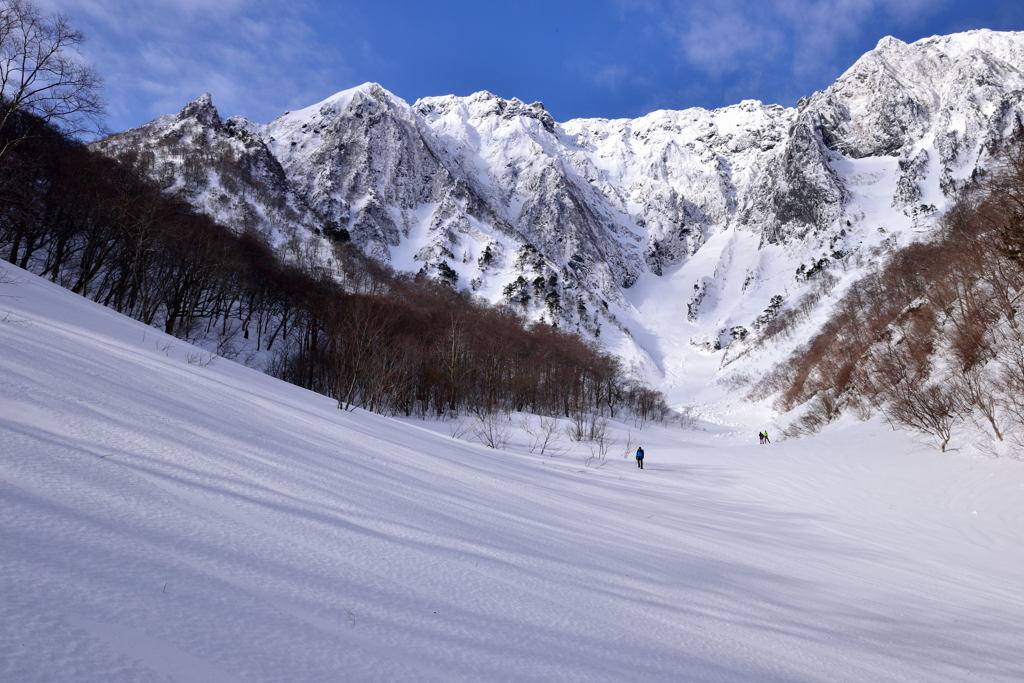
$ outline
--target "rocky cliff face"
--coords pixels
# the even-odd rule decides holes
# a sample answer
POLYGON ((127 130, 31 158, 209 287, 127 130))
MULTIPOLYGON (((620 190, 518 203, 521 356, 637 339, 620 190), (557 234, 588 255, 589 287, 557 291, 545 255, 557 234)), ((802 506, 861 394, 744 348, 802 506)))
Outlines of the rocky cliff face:
POLYGON ((228 224, 272 235, 277 243, 314 245, 307 251, 330 262, 324 239, 348 239, 399 269, 420 271, 520 307, 528 314, 594 334, 637 365, 665 378, 693 370, 693 353, 711 355, 717 368, 731 343, 749 344, 766 312, 786 307, 812 284, 813 276, 831 269, 848 278, 883 251, 925 234, 960 186, 989 166, 992 156, 1024 119, 1024 33, 971 32, 906 43, 886 37, 829 87, 788 108, 751 101, 715 110, 658 111, 633 120, 580 119, 558 124, 540 103, 527 104, 486 93, 426 98, 410 105, 375 84, 364 84, 261 126, 238 118, 222 121, 206 95, 179 112, 96 144, 113 155, 139 154, 154 178, 228 224))

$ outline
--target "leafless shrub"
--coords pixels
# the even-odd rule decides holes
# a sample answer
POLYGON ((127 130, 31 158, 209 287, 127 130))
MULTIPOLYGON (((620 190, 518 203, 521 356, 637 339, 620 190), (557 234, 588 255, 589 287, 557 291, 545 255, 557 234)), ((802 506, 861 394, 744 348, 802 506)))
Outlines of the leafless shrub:
POLYGON ((472 429, 472 434, 475 440, 490 448, 500 450, 505 448, 509 444, 511 426, 509 416, 498 413, 490 413, 492 414, 478 415, 472 429))
POLYGON ((623 458, 627 459, 634 456, 634 443, 632 439, 632 432, 627 430, 627 434, 623 452, 623 458))
POLYGON ((222 336, 217 339, 216 348, 216 355, 231 360, 237 359, 241 352, 241 345, 236 343, 237 335, 237 330, 230 334, 222 336))
POLYGON ((588 466, 602 466, 606 463, 607 456, 614 443, 614 441, 608 437, 607 431, 608 421, 603 419, 597 419, 591 424, 589 432, 589 447, 590 455, 586 458, 585 463, 588 466))
POLYGON ((735 372, 717 379, 718 384, 730 390, 739 390, 744 388, 753 384, 754 380, 752 376, 746 373, 739 372, 735 372))
POLYGON ((761 400, 780 392, 789 387, 794 380, 797 367, 792 361, 787 361, 778 364, 761 377, 759 381, 752 383, 749 390, 745 395, 747 399, 752 401, 761 400))
POLYGON ((870 402, 859 392, 854 392, 848 399, 848 406, 859 420, 865 421, 871 418, 874 414, 874 410, 870 402))
POLYGON ((801 416, 782 431, 783 435, 788 438, 815 433, 838 417, 840 410, 838 402, 831 391, 825 390, 814 397, 806 408, 801 416))
POLYGON ((570 421, 566 428, 566 434, 572 441, 581 442, 586 438, 588 417, 587 413, 583 409, 578 409, 570 415, 570 421))
POLYGON ((690 405, 684 405, 679 410, 679 423, 681 428, 689 430, 696 429, 699 423, 699 412, 696 406, 690 405))
POLYGON ((522 427, 528 435, 530 440, 529 449, 531 453, 538 453, 542 455, 558 453, 558 420, 550 416, 539 416, 536 426, 527 415, 522 422, 522 427))
POLYGON ((587 436, 588 440, 593 441, 604 439, 607 432, 608 421, 599 415, 595 413, 590 415, 587 427, 587 436))
POLYGON ((995 386, 998 392, 999 405, 1003 412, 1008 426, 1008 439, 1024 448, 1024 372, 1011 366, 1004 366, 1000 370, 995 380, 995 386))
POLYGON ((186 356, 186 361, 189 365, 193 365, 204 368, 210 366, 215 362, 217 355, 213 353, 197 351, 195 352, 189 352, 186 356))
POLYGON ((462 440, 465 436, 471 432, 472 425, 468 420, 462 419, 457 419, 450 424, 450 433, 452 438, 462 440))

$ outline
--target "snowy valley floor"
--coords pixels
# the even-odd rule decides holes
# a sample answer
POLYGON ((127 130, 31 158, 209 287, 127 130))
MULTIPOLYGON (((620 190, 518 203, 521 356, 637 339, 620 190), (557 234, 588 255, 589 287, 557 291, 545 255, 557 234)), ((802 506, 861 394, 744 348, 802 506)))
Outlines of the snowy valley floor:
POLYGON ((754 424, 740 432, 653 427, 634 437, 647 451, 647 469, 639 471, 618 445, 603 467, 585 467, 582 451, 551 457, 528 454, 521 437, 506 453, 451 439, 445 423, 412 423, 338 410, 331 401, 221 359, 204 366, 201 352, 3 264, 0 302, 0 681, 229 681, 492 680, 1007 681, 1024 679, 1024 463, 936 452, 880 424, 849 424, 817 437, 759 447, 754 424))

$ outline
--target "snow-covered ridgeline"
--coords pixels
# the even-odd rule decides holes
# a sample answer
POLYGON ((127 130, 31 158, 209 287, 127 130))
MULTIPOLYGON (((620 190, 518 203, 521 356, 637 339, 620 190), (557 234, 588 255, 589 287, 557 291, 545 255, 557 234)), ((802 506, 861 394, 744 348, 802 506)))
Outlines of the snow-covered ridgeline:
MULTIPOLYGON (((658 111, 636 119, 555 121, 541 104, 502 99, 489 93, 425 98, 411 105, 376 84, 364 84, 261 126, 236 117, 223 123, 206 95, 180 112, 96 144, 113 155, 142 149, 170 189, 182 189, 200 207, 230 224, 261 228, 282 244, 308 243, 328 261, 328 244, 319 234, 345 234, 370 253, 398 266, 450 278, 490 299, 514 301, 534 316, 580 326, 682 401, 694 385, 685 377, 699 377, 701 387, 717 373, 726 355, 718 351, 748 333, 776 296, 789 305, 814 284, 805 274, 831 269, 849 280, 884 252, 928 233, 960 185, 985 168, 1024 116, 1024 33, 975 31, 906 43, 887 37, 828 87, 789 108, 749 101, 715 110, 658 111), (183 165, 200 171, 182 175, 183 165)), ((740 365, 763 362, 733 351, 740 365)))

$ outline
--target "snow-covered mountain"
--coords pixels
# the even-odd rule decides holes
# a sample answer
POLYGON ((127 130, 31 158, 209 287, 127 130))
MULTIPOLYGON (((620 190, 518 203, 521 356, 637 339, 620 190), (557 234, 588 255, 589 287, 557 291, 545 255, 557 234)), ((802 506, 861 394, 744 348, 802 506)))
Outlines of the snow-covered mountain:
POLYGON ((829 87, 788 108, 751 101, 715 110, 658 111, 636 119, 581 119, 557 123, 541 104, 502 99, 489 93, 424 98, 411 105, 375 84, 364 84, 261 126, 237 117, 223 122, 206 94, 174 114, 95 144, 110 155, 146 154, 151 174, 230 226, 263 231, 290 252, 330 263, 329 239, 348 239, 401 270, 424 271, 496 301, 510 301, 532 316, 588 331, 679 400, 710 384, 726 365, 742 370, 763 324, 802 296, 826 270, 849 282, 882 253, 928 233, 959 187, 990 165, 992 156, 1024 119, 1024 34, 980 30, 906 43, 885 37, 829 87))

